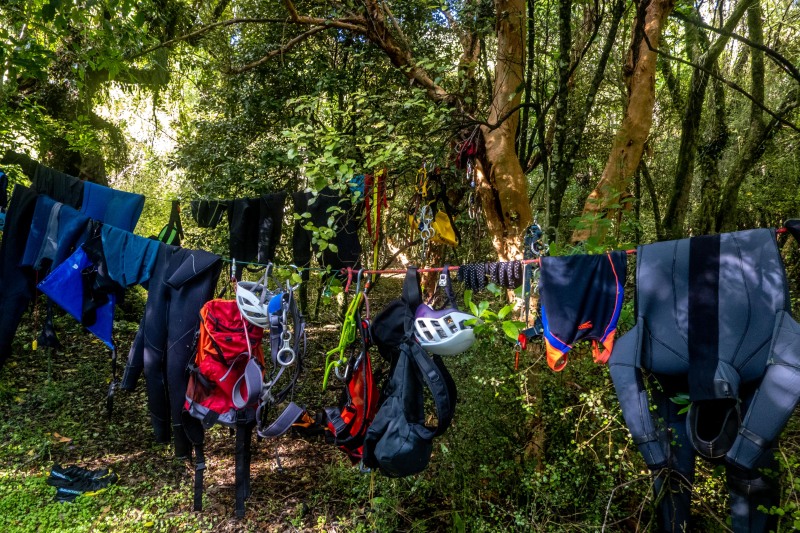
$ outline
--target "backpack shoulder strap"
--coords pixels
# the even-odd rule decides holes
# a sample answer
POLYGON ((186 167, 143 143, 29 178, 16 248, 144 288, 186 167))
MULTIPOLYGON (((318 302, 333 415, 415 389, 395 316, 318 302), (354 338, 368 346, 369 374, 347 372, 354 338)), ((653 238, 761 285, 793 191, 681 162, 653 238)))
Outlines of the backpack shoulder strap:
POLYGON ((171 210, 169 223, 175 230, 179 239, 183 239, 185 237, 180 216, 180 200, 173 200, 171 203, 171 210))
POLYGON ((413 338, 414 326, 414 318, 417 308, 422 304, 422 300, 419 277, 416 266, 410 266, 407 271, 404 281, 402 295, 402 300, 406 307, 404 315, 404 330, 407 338, 413 338))
POLYGON ((419 345, 413 342, 406 343, 411 360, 413 360, 419 375, 431 392, 437 413, 438 423, 433 432, 433 436, 438 436, 443 434, 451 423, 455 412, 456 392, 454 381, 438 356, 429 357, 419 345))

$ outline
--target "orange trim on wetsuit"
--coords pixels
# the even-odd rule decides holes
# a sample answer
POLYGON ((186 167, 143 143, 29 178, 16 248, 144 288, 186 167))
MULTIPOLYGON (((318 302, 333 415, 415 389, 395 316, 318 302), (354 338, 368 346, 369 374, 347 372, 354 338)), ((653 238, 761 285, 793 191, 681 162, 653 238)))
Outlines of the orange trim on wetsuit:
POLYGON ((548 365, 554 371, 561 371, 568 362, 567 354, 576 342, 583 339, 592 341, 594 362, 607 363, 613 348, 617 324, 622 306, 627 257, 625 252, 613 252, 605 255, 579 255, 559 257, 546 257, 542 259, 540 287, 542 307, 542 318, 548 365))

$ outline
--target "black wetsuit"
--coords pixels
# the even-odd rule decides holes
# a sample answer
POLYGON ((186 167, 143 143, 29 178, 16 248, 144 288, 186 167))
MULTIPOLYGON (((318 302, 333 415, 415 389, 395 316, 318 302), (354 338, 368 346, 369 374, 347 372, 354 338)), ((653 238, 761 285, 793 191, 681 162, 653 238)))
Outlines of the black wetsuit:
POLYGON ((618 340, 608 364, 628 429, 650 469, 671 474, 657 477, 656 489, 663 494, 659 506, 662 530, 683 532, 689 525, 689 484, 678 482, 678 473, 691 483, 696 451, 726 464, 734 532, 766 531, 774 527, 774 518, 757 510, 759 505, 770 506, 779 502, 776 484, 758 469, 773 465, 772 448, 800 398, 800 326, 789 315, 790 301, 774 229, 760 229, 658 243, 639 247, 637 261, 637 325, 618 340), (661 385, 661 392, 654 386, 653 401, 666 426, 660 425, 652 413, 641 370, 647 370, 661 385), (690 415, 678 415, 669 398, 680 392, 688 392, 692 403, 690 415))
POLYGON ((172 433, 176 457, 185 457, 191 455, 191 445, 182 427, 181 416, 185 400, 188 379, 187 364, 194 355, 194 339, 199 323, 199 312, 203 304, 212 298, 221 269, 221 258, 208 252, 174 247, 160 243, 152 275, 146 283, 148 295, 144 316, 130 352, 121 387, 125 390, 134 390, 140 374, 144 372, 152 424, 157 442, 168 442, 172 433))
POLYGON ((5 229, 2 235, 2 244, 0 244, 0 311, 0 369, 11 354, 11 345, 21 319, 33 296, 35 274, 31 268, 18 266, 26 246, 35 207, 37 195, 32 189, 19 185, 15 185, 6 215, 5 229))

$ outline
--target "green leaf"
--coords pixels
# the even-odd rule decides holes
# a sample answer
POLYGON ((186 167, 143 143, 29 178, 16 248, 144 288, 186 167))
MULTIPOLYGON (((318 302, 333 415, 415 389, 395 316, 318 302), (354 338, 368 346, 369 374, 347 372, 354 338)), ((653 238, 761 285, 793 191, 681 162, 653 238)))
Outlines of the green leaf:
POLYGON ((687 405, 691 404, 690 396, 686 393, 679 393, 669 399, 669 400, 678 405, 687 405))
POLYGON ((332 243, 328 243, 328 249, 333 252, 336 253, 338 252, 338 246, 332 243))
POLYGON ((470 301, 468 304, 472 314, 476 316, 476 317, 480 315, 478 308, 475 304, 474 302, 470 301))
POLYGON ((472 301, 473 291, 470 289, 466 289, 464 292, 464 304, 469 308, 472 301))
POLYGON ((487 301, 483 301, 479 303, 478 308, 478 317, 482 316, 485 311, 489 308, 489 302, 487 301))
POLYGON ((519 335, 519 330, 517 326, 513 322, 509 321, 504 321, 502 324, 502 328, 506 335, 512 340, 517 342, 519 335))
POLYGON ((510 304, 505 306, 497 313, 498 318, 502 320, 513 310, 514 306, 510 304))
POLYGON ((493 295, 498 296, 501 294, 502 290, 500 287, 493 283, 489 283, 486 287, 487 290, 493 294, 493 295))

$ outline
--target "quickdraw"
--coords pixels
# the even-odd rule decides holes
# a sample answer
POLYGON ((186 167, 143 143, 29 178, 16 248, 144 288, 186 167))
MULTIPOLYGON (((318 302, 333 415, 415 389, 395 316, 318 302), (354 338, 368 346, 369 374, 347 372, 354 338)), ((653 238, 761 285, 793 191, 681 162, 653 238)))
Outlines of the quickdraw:
MULTIPOLYGON (((530 262, 523 267, 522 297, 524 304, 525 315, 524 320, 526 326, 530 324, 530 300, 533 293, 538 293, 539 268, 538 263, 530 262)), ((543 242, 543 233, 539 225, 535 222, 528 227, 525 234, 523 247, 524 259, 537 259, 549 252, 549 246, 543 242)), ((526 349, 529 341, 543 335, 544 329, 541 319, 541 315, 537 312, 532 326, 528 327, 520 332, 514 348, 515 370, 518 370, 520 354, 526 349)))
MULTIPOLYGON (((355 296, 349 305, 345 315, 339 341, 337 347, 326 352, 326 361, 322 389, 326 390, 331 370, 335 371, 337 378, 344 379, 341 369, 346 365, 348 360, 346 351, 355 340, 358 323, 356 318, 361 304, 364 300, 364 293, 360 290, 362 270, 357 273, 357 286, 355 296)), ((348 288, 352 277, 352 270, 348 269, 349 277, 347 286, 348 288)))
POLYGON ((421 249, 421 261, 424 265, 428 244, 435 234, 435 229, 431 226, 434 219, 430 205, 423 205, 420 210, 419 223, 419 229, 422 242, 421 249))

